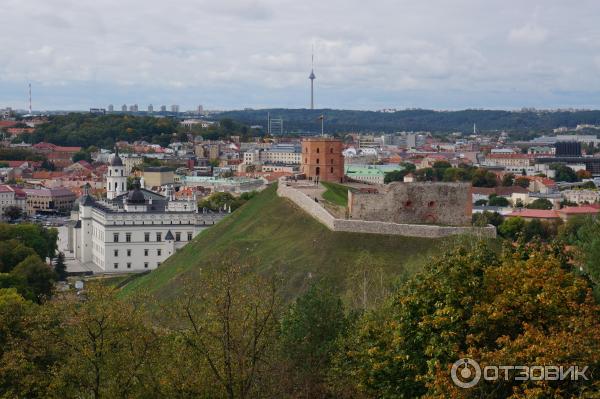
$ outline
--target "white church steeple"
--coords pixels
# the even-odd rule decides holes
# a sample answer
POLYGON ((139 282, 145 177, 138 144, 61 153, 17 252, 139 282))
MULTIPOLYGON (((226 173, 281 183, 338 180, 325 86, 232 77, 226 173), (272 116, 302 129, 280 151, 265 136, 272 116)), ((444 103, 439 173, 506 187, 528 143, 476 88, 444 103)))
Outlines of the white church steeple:
POLYGON ((122 160, 119 156, 118 151, 118 147, 115 147, 115 154, 112 159, 110 163, 108 168, 106 181, 107 185, 107 199, 113 199, 127 191, 127 182, 128 172, 126 172, 122 160))

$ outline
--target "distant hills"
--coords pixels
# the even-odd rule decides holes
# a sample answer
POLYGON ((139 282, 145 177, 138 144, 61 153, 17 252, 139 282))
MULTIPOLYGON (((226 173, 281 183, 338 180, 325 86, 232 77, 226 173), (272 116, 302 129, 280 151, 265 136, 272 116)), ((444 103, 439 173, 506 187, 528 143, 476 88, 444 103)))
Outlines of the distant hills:
POLYGON ((439 239, 428 239, 381 235, 332 232, 306 214, 286 199, 276 196, 276 187, 272 186, 255 197, 217 225, 201 233, 189 244, 172 256, 157 269, 146 275, 134 280, 123 288, 122 295, 149 294, 161 303, 169 302, 181 296, 185 279, 194 279, 201 268, 217 267, 223 258, 233 258, 234 262, 245 262, 252 258, 256 262, 253 271, 267 275, 279 274, 284 280, 284 297, 289 300, 300 294, 312 279, 326 279, 332 282, 348 302, 353 303, 353 298, 362 296, 361 285, 365 279, 360 268, 368 268, 366 276, 371 287, 389 286, 419 270, 431 254, 436 254, 456 242, 457 238, 439 239))
POLYGON ((509 111, 483 110, 439 111, 417 109, 388 112, 323 109, 316 110, 299 109, 263 109, 253 110, 228 111, 215 115, 216 118, 230 118, 248 125, 261 125, 267 127, 267 114, 274 118, 284 118, 284 131, 289 133, 296 131, 320 133, 319 115, 325 115, 325 130, 330 133, 359 132, 431 131, 440 133, 457 132, 471 133, 475 122, 479 131, 490 132, 504 130, 523 134, 549 132, 558 127, 574 127, 579 124, 589 124, 600 125, 600 110, 582 111, 509 111))

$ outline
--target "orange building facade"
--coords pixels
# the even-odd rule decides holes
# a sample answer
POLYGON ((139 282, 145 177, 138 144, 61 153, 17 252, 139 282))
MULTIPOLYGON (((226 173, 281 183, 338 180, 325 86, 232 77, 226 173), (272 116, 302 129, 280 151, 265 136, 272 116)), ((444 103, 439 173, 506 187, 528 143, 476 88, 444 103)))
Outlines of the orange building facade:
POLYGON ((344 158, 342 152, 343 148, 342 141, 337 139, 322 137, 314 137, 312 138, 307 138, 302 141, 302 172, 309 180, 315 180, 337 182, 342 182, 344 178, 344 158))

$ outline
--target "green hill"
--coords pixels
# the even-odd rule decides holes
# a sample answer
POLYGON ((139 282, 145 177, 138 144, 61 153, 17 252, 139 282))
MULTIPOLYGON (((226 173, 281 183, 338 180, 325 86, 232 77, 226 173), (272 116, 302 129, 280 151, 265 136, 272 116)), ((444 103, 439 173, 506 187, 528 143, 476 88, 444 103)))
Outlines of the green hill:
POLYGON ((272 186, 261 193, 217 225, 199 234, 192 242, 172 256, 156 270, 129 283, 122 290, 123 296, 138 293, 149 294, 162 302, 174 299, 181 293, 183 280, 192 277, 201 268, 210 267, 224 257, 232 257, 241 261, 250 257, 257 260, 257 271, 266 274, 280 273, 284 280, 284 294, 287 300, 293 298, 304 289, 309 279, 328 278, 343 295, 355 290, 358 281, 362 281, 363 275, 356 276, 357 269, 366 264, 373 273, 377 272, 377 281, 388 284, 397 279, 402 279, 419 269, 428 256, 438 252, 446 245, 455 241, 448 239, 426 239, 368 234, 333 232, 309 216, 288 200, 277 196, 276 187, 272 186))

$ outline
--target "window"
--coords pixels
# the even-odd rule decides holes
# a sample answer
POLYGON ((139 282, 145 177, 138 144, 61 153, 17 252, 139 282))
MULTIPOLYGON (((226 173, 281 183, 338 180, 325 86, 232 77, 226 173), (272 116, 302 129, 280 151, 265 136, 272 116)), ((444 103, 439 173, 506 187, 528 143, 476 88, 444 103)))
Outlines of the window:
POLYGON ((126 242, 131 242, 131 233, 126 233, 126 242))
POLYGON ((144 268, 148 268, 148 262, 144 262, 144 268))
POLYGON ((113 241, 115 242, 119 242, 119 233, 113 233, 113 241))
POLYGON ((157 262, 157 267, 161 265, 161 262, 157 262))
POLYGON ((316 150, 316 153, 319 153, 320 151, 318 147, 316 150))
POLYGON ((317 157, 316 162, 318 165, 320 162, 320 161, 317 157))
POLYGON ((144 249, 144 256, 148 256, 149 252, 149 250, 148 249, 144 249))
POLYGON ((428 204, 429 207, 433 207, 435 206, 435 202, 434 201, 430 201, 428 204))
POLYGON ((114 263, 114 269, 118 269, 118 263, 114 263))
POLYGON ((189 233, 188 231, 187 236, 188 241, 191 241, 193 237, 193 235, 190 231, 189 233))
POLYGON ((131 249, 127 249, 127 256, 130 257, 131 255, 131 249))
POLYGON ((330 148, 330 153, 333 154, 333 148, 330 148))
POLYGON ((127 268, 130 269, 131 268, 131 264, 129 261, 127 264, 127 268))
POLYGON ((176 241, 181 241, 181 234, 180 232, 176 232, 175 242, 176 241))
POLYGON ((119 252, 116 248, 113 252, 114 252, 114 256, 117 257, 118 257, 119 252))
POLYGON ((331 173, 334 173, 334 169, 335 168, 331 167, 331 173))
POLYGON ((157 242, 161 242, 162 240, 162 234, 160 233, 156 233, 156 240, 157 242))
POLYGON ((150 240, 150 233, 146 232, 145 234, 144 232, 145 238, 145 242, 149 242, 150 240))
POLYGON ((162 250, 161 249, 157 249, 157 255, 160 256, 161 256, 162 252, 162 250))

